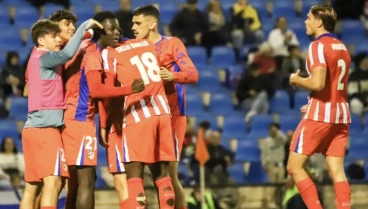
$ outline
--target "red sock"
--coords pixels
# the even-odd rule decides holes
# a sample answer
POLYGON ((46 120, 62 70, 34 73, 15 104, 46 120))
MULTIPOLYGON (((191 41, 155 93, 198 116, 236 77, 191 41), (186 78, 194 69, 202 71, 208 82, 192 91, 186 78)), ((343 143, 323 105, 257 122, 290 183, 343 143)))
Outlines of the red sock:
POLYGON ((313 182, 310 178, 308 178, 296 183, 296 185, 302 198, 308 209, 322 209, 318 196, 318 193, 316 188, 313 182))
POLYGON ((56 207, 48 206, 43 206, 45 207, 41 207, 41 209, 56 209, 56 207))
POLYGON ((136 208, 145 209, 146 207, 146 198, 144 189, 143 184, 143 179, 141 178, 132 178, 128 180, 128 196, 127 203, 124 203, 124 200, 123 202, 124 206, 129 206, 124 208, 136 208))
POLYGON ((351 207, 351 192, 349 184, 347 181, 342 181, 344 182, 336 182, 334 185, 335 193, 336 197, 336 201, 337 209, 350 209, 351 207))
POLYGON ((155 181, 156 186, 158 189, 158 193, 159 199, 160 209, 174 209, 175 203, 175 195, 172 183, 170 177, 165 177, 155 181))
POLYGON ((130 198, 126 199, 119 203, 119 209, 124 209, 129 208, 128 203, 129 205, 129 199, 130 198))

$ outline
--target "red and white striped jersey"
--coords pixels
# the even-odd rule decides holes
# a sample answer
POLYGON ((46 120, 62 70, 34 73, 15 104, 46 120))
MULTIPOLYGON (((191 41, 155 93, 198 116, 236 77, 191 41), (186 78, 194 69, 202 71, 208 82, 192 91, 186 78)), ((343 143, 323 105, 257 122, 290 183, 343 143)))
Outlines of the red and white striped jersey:
POLYGON ((138 123, 142 120, 154 116, 166 114, 170 114, 170 110, 166 96, 163 83, 159 74, 160 69, 155 47, 153 44, 146 40, 141 40, 133 39, 121 42, 117 47, 104 49, 102 53, 105 72, 113 74, 121 84, 122 86, 131 85, 135 79, 142 78, 145 84, 145 90, 139 93, 130 95, 125 97, 124 108, 125 113, 124 118, 124 127, 134 123, 138 123))
POLYGON ((347 93, 349 70, 351 60, 349 52, 343 43, 339 40, 335 38, 330 34, 324 34, 310 44, 306 64, 307 70, 309 74, 319 66, 326 67, 327 70, 326 75, 325 87, 321 91, 317 92, 313 91, 311 92, 307 111, 304 118, 307 119, 326 123, 343 124, 351 123, 350 111, 347 99, 347 93))

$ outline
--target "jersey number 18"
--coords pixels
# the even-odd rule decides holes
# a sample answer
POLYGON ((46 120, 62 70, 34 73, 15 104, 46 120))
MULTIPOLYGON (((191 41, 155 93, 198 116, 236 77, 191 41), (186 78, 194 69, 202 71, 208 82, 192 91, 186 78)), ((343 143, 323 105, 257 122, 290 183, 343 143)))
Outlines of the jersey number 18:
POLYGON ((151 82, 149 81, 155 82, 159 82, 161 79, 159 73, 160 69, 157 62, 156 58, 153 53, 149 52, 144 52, 140 57, 137 55, 131 58, 130 61, 132 65, 136 65, 142 78, 144 82, 144 84, 148 84, 151 82))

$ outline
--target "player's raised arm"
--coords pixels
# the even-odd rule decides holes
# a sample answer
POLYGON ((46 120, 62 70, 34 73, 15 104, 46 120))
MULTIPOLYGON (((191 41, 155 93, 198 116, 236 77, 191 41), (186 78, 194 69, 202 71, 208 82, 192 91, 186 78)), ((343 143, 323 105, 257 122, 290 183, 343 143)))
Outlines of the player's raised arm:
MULTIPOLYGON (((86 61, 85 66, 87 74, 86 75, 88 85, 90 92, 90 96, 93 98, 101 98, 120 97, 143 91, 145 87, 142 79, 135 80, 131 86, 118 87, 106 85, 102 83, 101 84, 102 68, 100 62, 97 60, 100 58, 98 54, 94 55, 90 53, 86 61)), ((113 64, 115 58, 112 52, 113 50, 104 49, 102 53, 103 65, 107 74, 114 69, 113 68, 117 66, 113 64)))
POLYGON ((163 69, 159 72, 163 80, 168 80, 164 78, 168 77, 168 73, 172 73, 173 77, 172 78, 175 83, 190 84, 199 82, 198 81, 198 72, 195 66, 190 58, 184 45, 178 38, 174 37, 173 38, 173 50, 172 55, 174 59, 180 70, 179 72, 170 72, 167 70, 163 69))
POLYGON ((49 51, 44 54, 41 59, 41 62, 44 67, 49 68, 55 70, 55 68, 53 67, 64 64, 72 58, 78 50, 80 45, 87 30, 93 27, 98 27, 102 28, 102 25, 96 21, 92 19, 90 19, 81 24, 81 25, 76 32, 73 37, 64 48, 63 50, 59 51, 49 51))
POLYGON ((324 45, 321 43, 317 41, 310 43, 309 50, 309 60, 311 67, 310 66, 311 75, 307 78, 303 78, 299 76, 300 70, 297 71, 297 72, 290 75, 290 83, 291 85, 295 85, 312 91, 320 91, 325 87, 327 67, 324 52, 324 45))

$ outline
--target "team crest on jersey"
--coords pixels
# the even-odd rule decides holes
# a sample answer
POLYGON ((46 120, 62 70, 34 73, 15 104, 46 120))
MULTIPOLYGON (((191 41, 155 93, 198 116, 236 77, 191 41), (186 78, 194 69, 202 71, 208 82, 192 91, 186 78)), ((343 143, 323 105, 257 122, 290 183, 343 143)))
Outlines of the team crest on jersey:
POLYGON ((93 150, 89 150, 88 152, 88 156, 90 160, 94 159, 94 151, 93 150))

